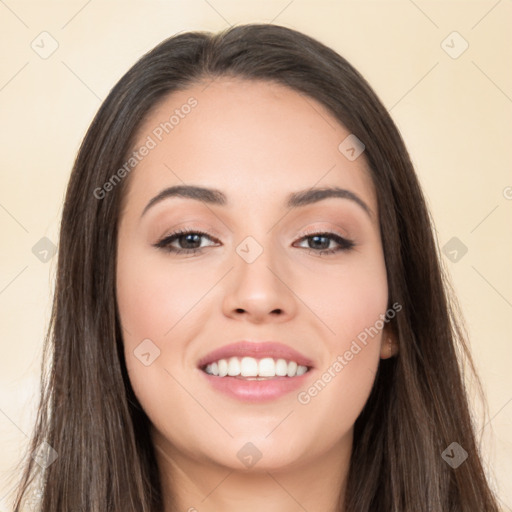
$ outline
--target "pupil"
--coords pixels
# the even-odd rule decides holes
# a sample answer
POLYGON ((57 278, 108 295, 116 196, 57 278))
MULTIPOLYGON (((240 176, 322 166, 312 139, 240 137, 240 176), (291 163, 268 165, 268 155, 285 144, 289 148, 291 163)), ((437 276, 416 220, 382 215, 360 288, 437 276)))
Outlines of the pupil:
POLYGON ((314 241, 315 245, 316 244, 316 248, 320 248, 327 249, 329 245, 329 240, 324 236, 314 235, 311 240, 314 241), (324 241, 324 243, 317 244, 315 243, 323 239, 324 241), (317 246, 319 245, 323 246, 321 247, 317 246), (325 241, 327 241, 327 245, 325 242, 325 241))
POLYGON ((184 248, 198 248, 196 247, 188 247, 187 245, 188 243, 195 244, 200 241, 200 236, 202 235, 194 234, 185 234, 187 235, 182 235, 180 238, 180 245, 185 245, 186 247, 184 248), (184 244, 181 243, 184 241, 184 244))

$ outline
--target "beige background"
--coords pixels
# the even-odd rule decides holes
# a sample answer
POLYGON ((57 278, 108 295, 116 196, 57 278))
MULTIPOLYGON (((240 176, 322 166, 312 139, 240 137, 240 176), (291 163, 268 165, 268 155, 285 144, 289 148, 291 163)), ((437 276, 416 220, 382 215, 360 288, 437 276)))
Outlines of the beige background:
POLYGON ((510 151, 512 127, 512 0, 461 1, 404 0, 398 1, 245 1, 219 0, 102 2, 98 0, 65 2, 0 0, 0 44, 3 52, 0 73, 1 156, 0 169, 0 222, 2 243, 0 277, 1 345, 0 370, 0 511, 8 511, 7 493, 14 485, 13 468, 30 432, 37 398, 42 339, 49 319, 51 287, 57 258, 44 263, 31 250, 43 236, 56 243, 63 196, 74 156, 91 119, 113 85, 141 55, 163 39, 177 32, 196 29, 217 31, 230 25, 252 22, 273 22, 303 31, 339 51, 364 74, 391 113, 408 146, 430 204, 442 248, 454 236, 469 249, 456 263, 443 256, 460 300, 471 337, 471 346, 488 398, 489 418, 476 417, 482 431, 486 464, 505 510, 512 511, 512 374, 511 367, 512 270, 512 179, 510 151), (44 59, 39 54, 51 50, 52 38, 59 44, 56 52, 44 59), (454 58, 467 41, 467 51, 454 58))

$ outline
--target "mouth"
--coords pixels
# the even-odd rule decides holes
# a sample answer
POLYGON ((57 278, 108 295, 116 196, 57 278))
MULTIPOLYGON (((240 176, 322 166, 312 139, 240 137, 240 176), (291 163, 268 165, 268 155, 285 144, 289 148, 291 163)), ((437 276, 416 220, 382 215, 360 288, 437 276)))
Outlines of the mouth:
POLYGON ((305 384, 314 368, 313 361, 292 348, 283 344, 275 342, 268 342, 260 343, 244 341, 225 346, 210 353, 198 361, 198 367, 212 388, 237 400, 247 402, 259 402, 273 400, 287 394, 305 384))
POLYGON ((266 357, 259 359, 246 356, 241 358, 232 356, 228 359, 223 358, 208 364, 202 366, 201 370, 210 375, 220 377, 218 378, 233 377, 246 380, 267 380, 281 377, 292 378, 303 375, 310 370, 310 366, 302 365, 293 360, 287 360, 283 358, 278 358, 266 357))

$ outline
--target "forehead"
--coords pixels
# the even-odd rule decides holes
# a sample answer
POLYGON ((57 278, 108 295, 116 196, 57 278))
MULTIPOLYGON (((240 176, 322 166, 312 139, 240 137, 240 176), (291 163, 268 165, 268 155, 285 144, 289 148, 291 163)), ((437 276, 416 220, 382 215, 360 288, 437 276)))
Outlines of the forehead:
POLYGON ((196 84, 184 90, 171 93, 150 112, 138 131, 134 151, 145 145, 152 147, 131 172, 127 201, 137 203, 151 197, 166 186, 189 184, 215 188, 224 191, 231 205, 265 204, 281 200, 291 192, 310 187, 337 186, 356 192, 376 213, 377 206, 373 185, 363 155, 352 162, 340 151, 339 146, 351 133, 319 102, 283 85, 269 82, 227 78, 218 78, 214 81, 196 84))

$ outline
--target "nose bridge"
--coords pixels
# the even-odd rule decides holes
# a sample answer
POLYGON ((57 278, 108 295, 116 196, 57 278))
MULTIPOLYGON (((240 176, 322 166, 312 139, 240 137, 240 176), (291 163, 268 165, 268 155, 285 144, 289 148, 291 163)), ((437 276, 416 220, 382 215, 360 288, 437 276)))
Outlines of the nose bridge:
POLYGON ((260 317, 271 313, 290 314, 294 311, 294 301, 292 292, 286 285, 286 264, 281 256, 279 247, 271 245, 272 235, 259 235, 259 240, 254 236, 250 235, 244 238, 235 248, 235 255, 234 268, 230 278, 232 282, 225 300, 226 313, 230 314, 234 312, 245 312, 250 315, 260 317))
POLYGON ((276 274, 275 276, 276 269, 280 267, 277 256, 277 247, 271 245, 271 236, 259 237, 260 241, 250 235, 243 239, 236 248, 236 252, 239 260, 235 263, 237 278, 239 286, 249 285, 253 292, 257 292, 259 288, 261 293, 269 293, 274 290, 277 291, 276 274))

